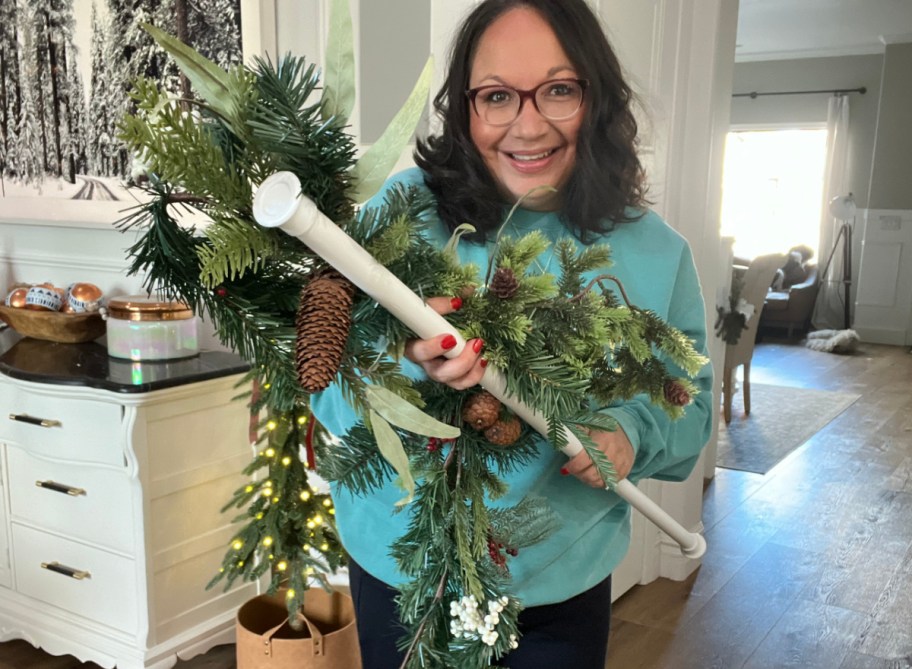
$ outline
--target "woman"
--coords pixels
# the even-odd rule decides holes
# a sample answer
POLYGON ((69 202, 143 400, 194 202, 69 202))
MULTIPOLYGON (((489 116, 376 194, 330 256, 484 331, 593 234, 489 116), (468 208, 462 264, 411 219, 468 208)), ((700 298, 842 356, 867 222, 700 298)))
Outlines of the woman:
MULTIPOLYGON (((636 126, 630 107, 631 95, 616 57, 584 0, 483 0, 465 20, 455 40, 448 77, 434 104, 443 121, 442 133, 417 146, 415 167, 389 181, 429 190, 436 198, 439 220, 430 222, 430 237, 443 245, 455 227, 468 221, 478 229, 480 242, 460 244, 460 260, 485 266, 488 248, 512 205, 522 200, 504 231, 516 237, 536 228, 553 241, 573 235, 580 245, 599 240, 612 246, 613 274, 619 277, 633 303, 654 312, 696 340, 697 350, 705 349, 704 311, 698 280, 686 242, 645 207, 642 169, 635 152, 636 126)), ((610 575, 627 551, 629 540, 629 506, 609 492, 584 451, 569 461, 542 440, 535 463, 505 476, 510 492, 497 503, 508 507, 530 494, 546 497, 562 522, 558 532, 510 560, 513 591, 526 607, 520 617, 521 643, 499 663, 517 669, 568 667, 601 669, 605 663, 610 617, 610 575)), ((391 486, 355 499, 344 493, 336 495, 337 523, 352 560, 351 579, 365 669, 398 668, 403 656, 395 649, 403 631, 395 622, 394 585, 403 581, 387 549, 405 531, 408 513, 391 513, 402 491, 391 486)), ((680 480, 687 477, 710 433, 711 370, 707 367, 695 381, 701 390, 682 420, 671 422, 660 409, 639 398, 604 410, 617 420, 621 429, 591 435, 615 466, 619 477, 680 480)), ((454 359, 442 357, 456 342, 444 334, 431 339, 411 341, 405 351, 415 373, 462 390, 476 385, 485 372, 484 341, 474 340, 454 359)), ((314 401, 314 413, 333 434, 344 434, 354 415, 330 392, 314 401)), ((445 315, 460 307, 458 296, 430 299, 433 308, 445 315)), ((560 269, 548 251, 538 260, 540 268, 555 273, 560 269)))

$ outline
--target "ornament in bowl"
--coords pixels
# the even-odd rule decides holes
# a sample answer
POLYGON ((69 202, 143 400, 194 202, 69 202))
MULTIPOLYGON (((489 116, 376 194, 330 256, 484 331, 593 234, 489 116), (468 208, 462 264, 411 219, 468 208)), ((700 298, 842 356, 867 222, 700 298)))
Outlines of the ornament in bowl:
POLYGON ((100 288, 90 283, 73 283, 66 289, 47 283, 31 285, 17 284, 10 289, 0 309, 0 320, 5 322, 20 335, 60 343, 85 343, 105 335, 105 323, 98 311, 103 294, 100 288))

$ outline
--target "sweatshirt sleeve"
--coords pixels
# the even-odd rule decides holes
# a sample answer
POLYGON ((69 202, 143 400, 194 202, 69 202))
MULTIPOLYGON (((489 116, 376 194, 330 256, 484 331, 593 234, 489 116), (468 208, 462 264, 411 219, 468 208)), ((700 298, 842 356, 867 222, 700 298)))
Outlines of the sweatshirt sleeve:
MULTIPOLYGON (((618 405, 605 409, 605 413, 615 418, 633 446, 636 455, 634 465, 628 477, 633 482, 646 478, 674 481, 682 481, 690 474, 711 434, 713 373, 711 364, 707 363, 693 380, 699 391, 685 410, 684 416, 676 420, 672 419, 660 408, 651 403, 648 396, 640 395, 618 405)), ((667 322, 692 339, 696 350, 706 356, 706 332, 705 309, 698 277, 689 247, 683 245, 668 309, 667 322)), ((663 359, 673 374, 684 376, 683 370, 663 359)))

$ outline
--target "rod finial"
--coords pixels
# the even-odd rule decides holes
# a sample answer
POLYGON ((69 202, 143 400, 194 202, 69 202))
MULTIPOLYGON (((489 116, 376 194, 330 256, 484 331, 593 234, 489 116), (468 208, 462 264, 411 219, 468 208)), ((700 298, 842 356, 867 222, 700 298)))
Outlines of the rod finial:
POLYGON ((693 533, 692 536, 694 540, 693 544, 689 546, 681 546, 681 551, 684 556, 693 559, 697 559, 703 556, 707 549, 707 544, 705 538, 700 533, 693 533))
POLYGON ((259 225, 270 228, 279 227, 292 217, 299 206, 301 190, 300 180, 290 171, 280 171, 271 175, 261 183, 255 194, 253 204, 253 215, 259 225))

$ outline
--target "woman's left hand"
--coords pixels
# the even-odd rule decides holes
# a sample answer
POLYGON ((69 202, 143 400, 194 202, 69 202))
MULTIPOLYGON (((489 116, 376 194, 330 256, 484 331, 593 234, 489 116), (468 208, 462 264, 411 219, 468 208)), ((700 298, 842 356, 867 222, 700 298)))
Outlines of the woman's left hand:
MULTIPOLYGON (((597 446, 613 464, 619 481, 626 478, 632 468, 634 461, 634 450, 624 431, 619 425, 615 431, 591 431, 590 436, 597 446)), ((583 450, 567 462, 561 470, 562 474, 572 475, 591 487, 605 489, 606 485, 588 454, 583 450)))

